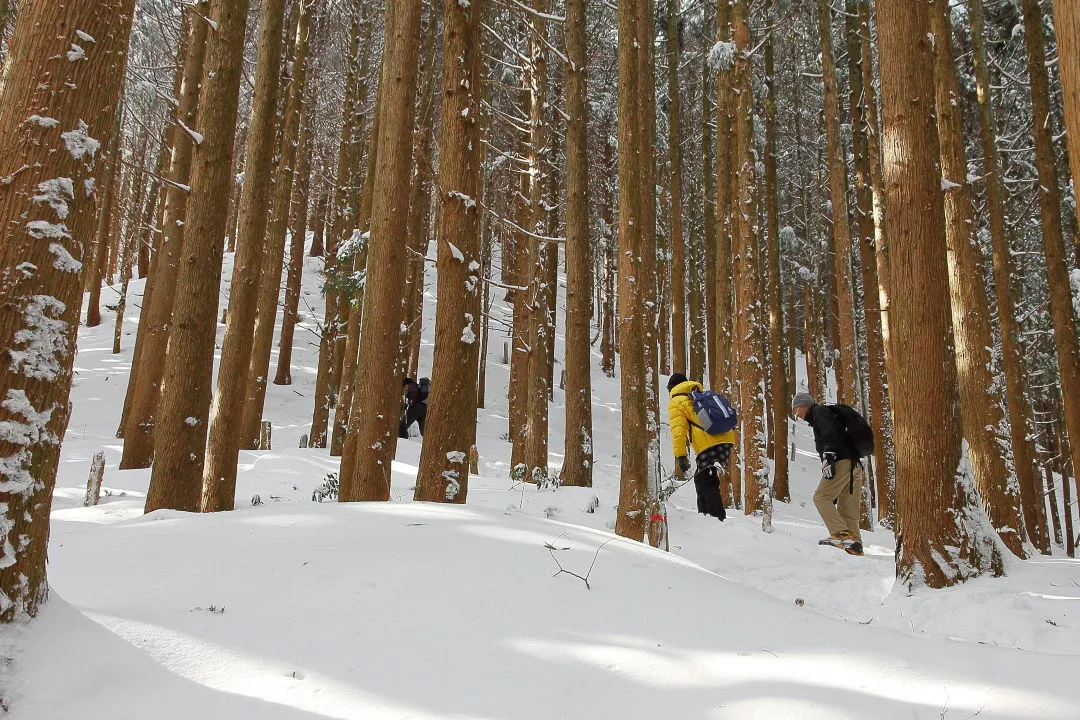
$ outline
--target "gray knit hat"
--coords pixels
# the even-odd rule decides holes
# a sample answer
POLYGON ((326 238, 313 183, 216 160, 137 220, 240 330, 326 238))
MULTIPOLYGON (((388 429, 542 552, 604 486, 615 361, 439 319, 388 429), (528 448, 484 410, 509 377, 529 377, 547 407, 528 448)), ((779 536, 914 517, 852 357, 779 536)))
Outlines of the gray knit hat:
POLYGON ((799 392, 793 397, 791 406, 793 410, 802 407, 809 407, 816 404, 815 398, 807 392, 799 392))

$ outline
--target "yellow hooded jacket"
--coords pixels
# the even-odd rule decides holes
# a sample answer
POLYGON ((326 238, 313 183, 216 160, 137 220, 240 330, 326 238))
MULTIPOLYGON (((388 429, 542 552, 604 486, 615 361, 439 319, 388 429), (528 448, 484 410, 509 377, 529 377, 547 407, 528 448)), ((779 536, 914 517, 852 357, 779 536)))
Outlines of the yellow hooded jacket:
POLYGON ((669 405, 669 417, 675 457, 687 456, 688 437, 696 454, 703 452, 707 448, 726 443, 734 444, 736 438, 734 430, 718 435, 710 435, 700 428, 689 393, 693 391, 700 391, 704 389, 701 384, 693 381, 686 381, 671 389, 669 405))

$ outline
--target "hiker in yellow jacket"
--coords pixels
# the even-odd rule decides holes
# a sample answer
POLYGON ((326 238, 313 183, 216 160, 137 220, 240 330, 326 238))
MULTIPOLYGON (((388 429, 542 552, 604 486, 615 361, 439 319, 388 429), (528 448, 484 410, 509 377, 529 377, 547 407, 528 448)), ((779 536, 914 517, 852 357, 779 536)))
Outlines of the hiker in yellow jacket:
POLYGON ((696 468, 694 479, 699 513, 717 517, 722 521, 727 517, 720 489, 718 467, 726 467, 735 441, 735 430, 716 435, 707 434, 700 426, 689 393, 704 390, 700 383, 688 380, 684 374, 676 373, 670 377, 667 387, 670 394, 669 417, 674 453, 680 473, 685 474, 690 468, 688 449, 692 445, 696 458, 696 468))

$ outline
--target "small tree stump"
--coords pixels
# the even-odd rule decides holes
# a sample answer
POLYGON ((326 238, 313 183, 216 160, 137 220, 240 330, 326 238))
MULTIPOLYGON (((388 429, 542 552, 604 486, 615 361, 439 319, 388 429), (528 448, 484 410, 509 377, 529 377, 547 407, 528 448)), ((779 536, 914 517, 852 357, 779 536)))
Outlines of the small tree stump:
POLYGON ((261 426, 260 436, 258 450, 272 450, 272 426, 270 421, 262 421, 261 426))
POLYGON ((469 456, 470 472, 475 475, 479 475, 479 457, 478 450, 476 445, 472 445, 469 452, 469 456))
POLYGON ((299 444, 299 448, 308 448, 309 442, 309 436, 306 434, 302 434, 300 438, 299 444))
POLYGON ((503 349, 502 364, 506 365, 510 365, 509 348, 509 343, 504 342, 503 349))
POLYGON ((101 487, 105 465, 105 454, 102 450, 94 455, 87 483, 87 487, 84 502, 84 507, 88 507, 95 506, 99 503, 101 487))
POLYGON ((560 376, 560 380, 559 387, 561 390, 565 390, 566 386, 566 371, 562 369, 560 376))

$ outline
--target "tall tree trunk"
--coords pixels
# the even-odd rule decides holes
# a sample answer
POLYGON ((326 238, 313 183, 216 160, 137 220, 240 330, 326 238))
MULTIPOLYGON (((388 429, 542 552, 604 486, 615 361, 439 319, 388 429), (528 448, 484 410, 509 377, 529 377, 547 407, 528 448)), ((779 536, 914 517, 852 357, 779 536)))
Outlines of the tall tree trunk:
POLYGON ((312 257, 323 257, 325 248, 324 245, 325 225, 328 201, 330 193, 325 187, 325 182, 319 182, 320 191, 314 195, 317 204, 312 223, 313 239, 309 254, 312 257))
POLYGON ((891 249, 890 278, 894 280, 891 317, 893 350, 890 367, 896 439, 897 578, 908 588, 925 585, 934 588, 953 585, 988 568, 1001 572, 1001 558, 991 549, 991 557, 979 557, 981 538, 964 538, 968 528, 961 526, 970 509, 962 503, 969 479, 962 464, 956 369, 953 359, 942 189, 937 164, 940 153, 934 118, 934 78, 928 7, 919 3, 883 3, 878 6, 883 108, 884 166, 887 224, 898 241, 891 249), (925 432, 926 417, 936 418, 937 429, 932 433, 925 432))
POLYGON ((298 184, 294 189, 291 211, 290 229, 291 239, 282 326, 279 342, 279 354, 276 374, 273 382, 277 385, 292 385, 291 370, 295 328, 299 320, 299 302, 301 291, 304 262, 304 249, 307 233, 307 224, 311 185, 311 153, 314 145, 313 120, 311 112, 304 116, 305 129, 302 133, 297 175, 298 184))
POLYGON ((340 472, 340 501, 389 500, 391 462, 397 447, 398 393, 388 391, 400 382, 394 376, 398 331, 401 321, 400 289, 405 269, 404 232, 408 210, 400 200, 407 194, 415 104, 420 18, 420 4, 404 0, 393 0, 388 6, 386 35, 379 94, 379 132, 376 153, 376 184, 381 190, 374 196, 368 262, 369 266, 381 268, 379 273, 369 276, 364 296, 370 311, 364 313, 355 391, 340 472))
POLYGON ((473 0, 472 5, 444 2, 444 51, 439 174, 437 184, 439 198, 436 235, 438 242, 438 305, 430 405, 415 492, 415 500, 465 503, 469 476, 468 460, 475 430, 481 302, 481 251, 478 197, 481 191, 481 113, 479 95, 481 84, 483 44, 481 34, 482 0, 473 0))
POLYGON ((858 379, 859 368, 856 351, 854 298, 851 275, 852 262, 848 204, 847 172, 840 132, 840 115, 832 39, 832 10, 827 0, 819 0, 818 5, 824 88, 824 111, 826 134, 826 154, 829 173, 829 185, 831 209, 831 237, 835 254, 832 268, 837 307, 835 318, 837 324, 839 345, 834 347, 838 352, 834 365, 837 384, 837 402, 859 406, 858 379))
POLYGON ((526 479, 531 479, 534 467, 547 472, 546 425, 530 430, 535 405, 547 402, 546 378, 537 377, 536 371, 543 366, 535 345, 542 317, 538 290, 544 276, 539 236, 546 230, 546 211, 543 205, 543 181, 546 171, 543 152, 548 141, 544 110, 548 97, 547 48, 546 44, 548 0, 538 0, 531 5, 537 14, 527 16, 528 57, 522 60, 529 122, 528 133, 521 136, 522 151, 528 162, 528 172, 523 174, 518 216, 520 230, 515 240, 516 260, 515 285, 525 290, 514 291, 514 347, 511 362, 510 401, 512 452, 511 465, 516 469, 520 465, 526 465, 526 479))
MULTIPOLYGON (((716 177, 714 173, 714 163, 713 100, 710 96, 710 77, 714 74, 710 70, 707 59, 703 59, 701 80, 702 114, 702 135, 701 139, 703 204, 703 226, 700 235, 692 235, 691 258, 690 264, 694 279, 689 295, 690 315, 690 355, 689 376, 704 381, 707 364, 708 335, 715 332, 715 324, 710 311, 715 311, 716 267, 715 251, 716 241, 716 177), (701 288, 704 284, 707 297, 701 298, 701 288), (708 297, 713 299, 709 307, 708 297)), ((711 24, 707 17, 704 37, 710 37, 711 24)))
MULTIPOLYGON (((1074 0, 1053 0, 1054 17, 1064 108, 1064 117, 1069 160, 1074 187, 1080 183, 1080 5, 1074 0)), ((1074 236, 1074 244, 1076 264, 1080 268, 1080 232, 1074 236)), ((1080 441, 1075 439, 1069 444, 1078 445, 1080 441)))
POLYGON ((1044 252, 1046 261, 1054 342, 1059 369, 1065 422, 1074 467, 1080 467, 1080 360, 1076 320, 1072 305, 1062 226, 1060 189, 1057 175, 1051 123, 1051 115, 1042 12, 1038 0, 1022 0, 1025 45, 1027 54, 1033 114, 1033 124, 1044 252))
MULTIPOLYGON (((161 228, 165 209, 165 195, 168 188, 164 179, 168 172, 179 127, 174 123, 168 123, 160 143, 159 156, 148 199, 140 251, 144 248, 153 250, 142 297, 139 322, 137 326, 136 338, 121 417, 116 436, 124 439, 136 393, 140 386, 139 372, 143 365, 142 353, 147 343, 149 310, 153 305, 153 292, 161 273, 158 268, 162 265, 162 253, 158 252, 157 238, 162 232, 161 228)), ((181 85, 184 77, 183 62, 193 14, 185 11, 182 15, 180 30, 181 43, 177 50, 177 70, 174 76, 173 97, 181 98, 181 85)))
POLYGON ((240 446, 255 450, 259 445, 259 432, 267 387, 274 332, 280 295, 286 234, 289 222, 297 154, 303 117, 306 112, 304 105, 310 33, 311 0, 300 0, 293 46, 292 76, 284 112, 277 182, 275 186, 265 244, 265 254, 258 289, 258 308, 246 382, 247 394, 239 430, 240 446))
POLYGON ((753 101, 752 93, 748 0, 736 0, 732 5, 732 21, 736 55, 732 84, 736 94, 734 118, 734 146, 733 167, 738 167, 737 192, 733 198, 734 243, 737 284, 735 311, 735 339, 738 349, 737 373, 742 409, 741 427, 743 474, 745 479, 744 512, 748 515, 754 512, 763 512, 763 530, 771 532, 771 507, 766 450, 764 380, 760 309, 760 276, 755 199, 756 169, 752 123, 753 101))
POLYGON ((618 268, 619 294, 618 301, 619 345, 621 365, 622 445, 620 487, 616 534, 639 541, 645 538, 648 495, 648 445, 643 308, 641 303, 642 273, 640 260, 643 226, 641 218, 640 186, 642 154, 640 111, 640 67, 637 61, 638 48, 642 39, 636 4, 649 1, 621 2, 618 9, 618 162, 619 198, 618 227, 619 237, 618 268))
MULTIPOLYGON (((355 185, 359 155, 359 137, 362 132, 361 115, 356 109, 360 58, 367 55, 370 45, 371 22, 364 23, 359 13, 353 13, 353 23, 350 30, 349 59, 342 108, 343 125, 339 143, 336 180, 332 188, 328 188, 324 203, 329 205, 323 216, 325 222, 327 210, 330 215, 327 229, 329 238, 324 249, 321 234, 316 238, 312 250, 312 257, 324 256, 324 277, 329 279, 336 270, 337 260, 336 256, 344 218, 349 212, 349 189, 355 185)), ((344 350, 338 340, 342 329, 338 324, 338 292, 324 285, 325 307, 315 391, 315 401, 310 436, 310 447, 325 448, 330 409, 334 404, 338 388, 334 370, 342 364, 340 353, 344 350)))
POLYGON ((285 0, 264 0, 260 6, 259 35, 255 82, 245 155, 247 159, 237 236, 237 250, 234 262, 226 325, 221 348, 221 356, 211 412, 205 463, 202 480, 202 511, 209 512, 233 509, 240 438, 237 427, 242 415, 247 388, 245 383, 252 350, 252 340, 266 235, 268 203, 271 185, 266 179, 271 176, 277 123, 276 111, 280 77, 285 9, 285 0))
POLYGON ((726 50, 721 53, 720 65, 713 68, 718 72, 716 87, 716 150, 715 154, 716 180, 716 233, 714 306, 711 313, 707 309, 707 318, 713 334, 709 342, 709 372, 711 390, 722 393, 731 391, 732 323, 731 291, 732 287, 732 229, 731 225, 733 152, 730 146, 731 138, 733 96, 731 89, 731 69, 734 51, 731 39, 730 6, 728 2, 717 2, 717 38, 726 50))
MULTIPOLYGON (((359 243, 359 247, 352 260, 353 272, 363 278, 355 297, 339 293, 337 327, 346 329, 344 335, 338 334, 333 355, 334 367, 331 376, 331 384, 338 392, 330 450, 331 456, 340 456, 343 450, 353 396, 367 273, 368 239, 365 235, 369 230, 374 188, 379 128, 379 98, 377 97, 373 120, 367 142, 366 165, 359 195, 353 189, 348 195, 339 217, 340 222, 335 232, 342 243, 354 236, 359 243)), ((358 66, 355 111, 359 116, 368 94, 368 60, 370 56, 372 20, 365 20, 364 50, 358 66)), ((359 153, 358 149, 355 162, 353 186, 359 181, 359 153)), ((364 124, 361 116, 357 121, 356 137, 361 133, 364 124)), ((359 148, 359 141, 354 137, 353 143, 359 148)))
MULTIPOLYGON (((95 327, 101 324, 101 292, 109 262, 108 257, 111 240, 112 219, 116 194, 116 186, 119 181, 121 144, 122 135, 119 120, 115 126, 113 136, 108 139, 108 148, 102 158, 102 171, 100 176, 101 204, 98 212, 92 262, 89 275, 90 284, 86 320, 87 327, 95 327)), ((115 112, 118 119, 123 117, 123 103, 121 99, 115 112)))
POLYGON ((985 38, 984 19, 982 0, 968 0, 968 8, 971 19, 971 32, 980 124, 980 136, 983 154, 984 175, 998 314, 1000 327, 1013 463, 1016 470, 1027 535, 1040 551, 1049 552, 1049 540, 1037 509, 1042 500, 1037 488, 1043 483, 1036 463, 1025 378, 1027 373, 1019 342, 1020 332, 1014 295, 1011 252, 1006 230, 1004 189, 996 135, 996 123, 985 38))
POLYGON ((686 319, 686 276, 685 243, 682 232, 683 215, 682 210, 682 166, 679 85, 678 75, 680 62, 678 0, 668 0, 667 31, 668 97, 668 115, 671 181, 671 237, 672 265, 671 269, 672 315, 672 366, 674 372, 685 374, 687 370, 686 357, 687 352, 686 319))
POLYGON ((589 273, 587 124, 587 86, 586 0, 568 0, 566 9, 565 38, 567 52, 566 83, 566 107, 568 118, 566 128, 566 257, 567 283, 565 353, 565 397, 566 409, 564 461, 560 477, 561 483, 569 486, 592 487, 593 438, 591 368, 589 273))
POLYGON ((240 82, 242 72, 247 0, 211 0, 209 14, 213 30, 206 43, 205 73, 199 95, 199 135, 193 163, 183 245, 167 356, 165 363, 155 446, 155 456, 144 511, 149 512, 164 508, 188 511, 199 510, 210 406, 219 290, 240 82))
POLYGON ((186 8, 188 32, 184 37, 186 45, 180 52, 182 72, 179 82, 178 102, 169 135, 172 150, 161 225, 162 235, 157 253, 159 265, 155 273, 153 294, 144 304, 139 323, 145 326, 144 342, 138 351, 139 366, 130 379, 137 382, 125 431, 121 469, 145 468, 150 466, 155 447, 155 430, 170 332, 175 327, 171 320, 174 306, 189 197, 188 191, 194 148, 193 137, 183 130, 182 123, 191 129, 197 125, 201 82, 206 51, 209 25, 203 18, 209 5, 204 1, 186 8))
POLYGON ((48 595, 46 564, 50 516, 61 443, 69 420, 69 397, 84 282, 82 262, 95 228, 94 180, 100 171, 99 142, 118 132, 119 118, 114 115, 123 82, 134 0, 106 0, 59 3, 43 0, 23 0, 11 43, 0 101, 0 174, 6 181, 0 187, 0 344, 5 349, 0 377, 0 422, 5 430, 0 436, 0 610, 0 624, 34 618, 48 595))
POLYGON ((993 342, 988 303, 975 236, 974 210, 969 183, 963 132, 962 104, 954 60, 948 0, 934 0, 930 4, 931 29, 935 38, 936 104, 937 125, 940 139, 946 233, 952 316, 962 426, 977 488, 993 525, 1005 546, 1020 558, 1027 557, 1024 548, 1026 539, 1020 513, 1020 498, 1011 480, 1003 445, 1006 420, 995 388, 991 351, 993 342))
POLYGON ((892 502, 892 431, 888 408, 887 385, 882 317, 879 288, 880 283, 875 250, 880 222, 881 202, 873 181, 875 163, 879 163, 877 115, 870 51, 869 0, 856 0, 848 6, 848 45, 856 208, 859 256, 863 286, 863 302, 866 324, 867 370, 867 385, 871 422, 877 429, 874 458, 878 520, 891 528, 892 502))
MULTIPOLYGON (((765 67, 767 95, 765 99, 765 171, 766 223, 767 242, 761 245, 766 246, 768 273, 768 303, 772 401, 770 406, 773 453, 773 496, 780 501, 790 501, 788 469, 788 420, 791 410, 785 368, 784 322, 781 289, 779 210, 776 145, 777 141, 777 117, 773 38, 771 32, 766 39, 765 52, 765 67)), ((770 3, 770 18, 775 20, 777 13, 775 0, 770 3)))

